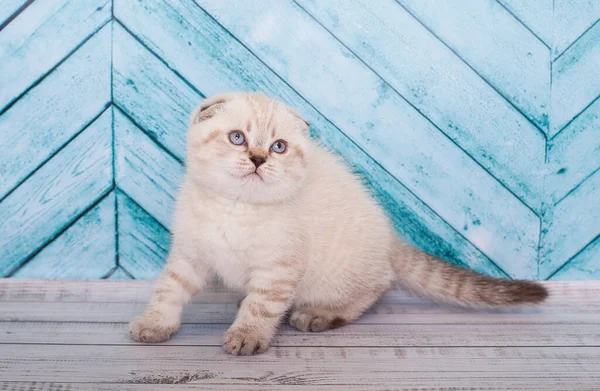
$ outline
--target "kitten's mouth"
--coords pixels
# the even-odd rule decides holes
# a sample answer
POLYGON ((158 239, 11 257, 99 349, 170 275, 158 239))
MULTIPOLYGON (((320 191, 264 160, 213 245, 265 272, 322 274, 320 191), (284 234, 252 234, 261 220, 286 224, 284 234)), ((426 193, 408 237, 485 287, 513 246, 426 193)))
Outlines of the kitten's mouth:
POLYGON ((260 174, 256 171, 252 172, 243 176, 245 178, 258 178, 259 180, 264 182, 264 180, 260 174))

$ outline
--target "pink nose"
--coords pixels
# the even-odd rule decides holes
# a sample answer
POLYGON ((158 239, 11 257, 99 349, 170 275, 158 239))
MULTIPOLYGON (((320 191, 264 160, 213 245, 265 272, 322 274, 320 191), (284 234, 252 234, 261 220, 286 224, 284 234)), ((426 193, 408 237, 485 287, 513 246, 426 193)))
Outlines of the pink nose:
POLYGON ((256 168, 257 168, 261 165, 266 162, 266 159, 264 157, 257 155, 252 155, 248 158, 252 161, 256 168))

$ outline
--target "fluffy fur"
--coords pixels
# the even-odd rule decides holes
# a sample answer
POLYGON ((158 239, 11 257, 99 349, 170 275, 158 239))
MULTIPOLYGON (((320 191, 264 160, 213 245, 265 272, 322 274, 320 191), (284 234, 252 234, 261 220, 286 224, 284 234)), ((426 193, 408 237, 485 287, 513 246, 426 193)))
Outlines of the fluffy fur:
POLYGON ((133 339, 143 342, 159 342, 168 339, 179 327, 183 305, 216 274, 228 286, 245 294, 235 321, 224 337, 224 348, 233 354, 250 355, 266 350, 281 320, 289 310, 289 323, 300 331, 320 331, 340 326, 356 319, 366 310, 396 281, 410 289, 438 300, 469 306, 491 306, 541 302, 548 295, 544 287, 532 282, 493 279, 452 265, 400 242, 389 220, 358 179, 337 157, 310 141, 307 123, 292 109, 261 94, 236 93, 216 96, 207 100, 193 113, 188 135, 187 174, 177 203, 173 228, 173 241, 167 264, 145 312, 133 321, 130 328, 133 339), (245 144, 235 146, 229 138, 232 131, 243 132, 245 144), (283 153, 277 153, 270 148, 278 140, 284 140, 288 149, 283 153), (256 167, 251 158, 265 162, 256 167))

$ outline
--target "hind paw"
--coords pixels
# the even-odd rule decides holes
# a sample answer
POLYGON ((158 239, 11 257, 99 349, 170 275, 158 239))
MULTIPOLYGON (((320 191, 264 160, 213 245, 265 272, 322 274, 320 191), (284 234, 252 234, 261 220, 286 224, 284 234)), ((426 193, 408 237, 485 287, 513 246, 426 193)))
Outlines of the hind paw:
POLYGON ((300 331, 306 332, 307 331, 318 332, 339 327, 347 323, 346 320, 338 316, 331 312, 324 310, 301 309, 293 311, 289 321, 290 325, 300 331))

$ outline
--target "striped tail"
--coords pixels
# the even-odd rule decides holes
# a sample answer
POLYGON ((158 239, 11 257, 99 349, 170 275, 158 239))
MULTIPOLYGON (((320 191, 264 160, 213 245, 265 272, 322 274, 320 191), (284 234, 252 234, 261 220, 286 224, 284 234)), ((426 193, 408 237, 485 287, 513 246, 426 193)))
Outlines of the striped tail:
POLYGON ((394 250, 392 264, 396 273, 398 282, 410 290, 438 301, 450 303, 468 307, 489 307, 539 303, 545 300, 548 295, 547 289, 539 283, 529 281, 509 280, 493 278, 456 266, 403 243, 399 243, 394 250))

